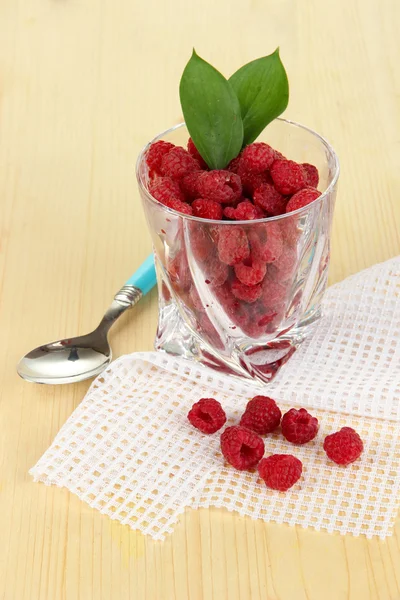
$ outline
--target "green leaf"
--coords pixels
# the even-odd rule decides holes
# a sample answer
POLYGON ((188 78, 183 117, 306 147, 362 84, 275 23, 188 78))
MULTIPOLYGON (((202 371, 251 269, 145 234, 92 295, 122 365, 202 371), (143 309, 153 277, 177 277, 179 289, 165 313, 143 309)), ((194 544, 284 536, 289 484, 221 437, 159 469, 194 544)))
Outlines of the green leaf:
POLYGON ((252 61, 242 67, 231 76, 229 80, 240 102, 244 131, 244 145, 248 145, 254 141, 268 124, 285 110, 288 104, 289 90, 287 75, 279 55, 279 47, 273 54, 252 61))
POLYGON ((183 72, 180 84, 180 99, 184 117, 190 136, 201 155, 211 169, 223 169, 240 152, 243 142, 243 127, 239 102, 231 85, 220 72, 200 57, 194 51, 183 72))

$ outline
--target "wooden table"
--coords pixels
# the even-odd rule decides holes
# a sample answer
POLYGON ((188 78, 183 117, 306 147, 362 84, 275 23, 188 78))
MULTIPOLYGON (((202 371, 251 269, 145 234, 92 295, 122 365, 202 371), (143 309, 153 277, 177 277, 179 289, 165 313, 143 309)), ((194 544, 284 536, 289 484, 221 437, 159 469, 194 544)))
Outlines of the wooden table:
MULTIPOLYGON (((187 511, 172 535, 163 543, 155 542, 101 515, 66 491, 33 484, 27 472, 51 442, 60 427, 78 405, 90 383, 62 387, 35 386, 18 379, 14 368, 21 354, 42 342, 85 331, 95 326, 114 293, 151 249, 132 168, 139 150, 150 137, 180 119, 178 80, 192 47, 228 75, 246 61, 270 52, 279 44, 291 84, 291 100, 286 115, 323 133, 333 144, 341 160, 342 170, 333 236, 331 283, 400 252, 400 71, 399 0, 302 0, 202 0, 145 0, 98 0, 2 0, 0 6, 0 441, 0 598, 7 600, 176 600, 339 600, 400 599, 400 520, 387 542, 325 534, 272 524, 268 525, 219 510, 187 511)), ((151 348, 158 316, 155 291, 113 329, 112 342, 116 355, 151 348)))

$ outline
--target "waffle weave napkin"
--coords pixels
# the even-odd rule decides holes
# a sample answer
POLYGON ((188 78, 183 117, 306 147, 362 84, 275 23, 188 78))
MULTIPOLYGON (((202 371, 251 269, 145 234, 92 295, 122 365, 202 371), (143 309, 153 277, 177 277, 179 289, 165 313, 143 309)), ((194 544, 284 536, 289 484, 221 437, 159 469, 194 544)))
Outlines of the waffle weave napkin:
POLYGON ((164 539, 186 508, 221 507, 253 518, 347 534, 385 537, 391 534, 400 500, 400 256, 359 273, 328 289, 324 299, 324 315, 312 338, 306 340, 263 393, 275 398, 283 412, 292 407, 307 407, 320 421, 318 437, 301 448, 291 445, 278 433, 266 437, 266 453, 292 453, 303 461, 303 477, 289 492, 282 493, 267 489, 256 473, 238 472, 224 463, 219 446, 219 434, 204 435, 192 427, 185 417, 191 405, 201 397, 214 397, 220 401, 228 416, 228 424, 237 423, 247 401, 261 389, 248 381, 221 375, 198 364, 158 352, 138 353, 118 358, 91 386, 83 401, 63 426, 50 447, 31 470, 34 480, 67 488, 100 512, 156 539, 164 539), (365 452, 357 462, 347 467, 338 467, 327 459, 322 447, 324 436, 345 425, 354 427, 364 440, 365 452))

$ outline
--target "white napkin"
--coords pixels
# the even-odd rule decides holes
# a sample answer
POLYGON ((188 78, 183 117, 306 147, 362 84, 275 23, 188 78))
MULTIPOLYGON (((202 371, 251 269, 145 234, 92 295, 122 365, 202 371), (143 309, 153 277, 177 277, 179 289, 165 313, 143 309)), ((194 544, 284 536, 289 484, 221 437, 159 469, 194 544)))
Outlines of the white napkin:
POLYGON ((137 353, 117 359, 92 385, 84 399, 59 432, 51 446, 30 472, 35 480, 67 488, 93 507, 115 519, 157 539, 164 539, 186 507, 218 506, 257 519, 357 535, 386 537, 390 535, 400 502, 400 256, 351 277, 329 289, 324 300, 324 316, 311 339, 306 340, 263 393, 276 399, 283 412, 293 406, 308 407, 321 423, 317 439, 302 447, 293 446, 277 434, 265 437, 266 453, 292 453, 303 461, 303 477, 289 492, 281 493, 267 489, 256 473, 239 472, 225 465, 219 449, 219 434, 203 435, 192 427, 185 417, 189 409, 200 397, 214 397, 221 402, 228 416, 228 424, 237 423, 247 401, 261 390, 247 381, 220 375, 195 363, 156 352, 137 353), (354 427, 362 437, 365 448, 361 459, 347 467, 338 467, 328 460, 322 448, 324 436, 345 425, 354 427))

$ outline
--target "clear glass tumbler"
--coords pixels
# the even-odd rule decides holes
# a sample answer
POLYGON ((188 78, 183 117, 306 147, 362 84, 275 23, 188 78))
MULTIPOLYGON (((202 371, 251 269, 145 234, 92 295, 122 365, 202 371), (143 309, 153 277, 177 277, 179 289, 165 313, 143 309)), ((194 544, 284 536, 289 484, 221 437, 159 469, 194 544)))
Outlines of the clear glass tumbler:
POLYGON ((148 191, 149 176, 145 156, 150 143, 162 139, 185 147, 189 136, 184 123, 159 135, 142 150, 137 163, 137 177, 142 201, 153 242, 159 294, 159 321, 155 344, 156 349, 194 360, 223 372, 257 380, 263 383, 270 381, 295 350, 321 316, 321 299, 326 288, 330 251, 330 235, 339 169, 337 156, 326 140, 308 128, 284 119, 276 119, 266 129, 257 141, 265 141, 288 158, 301 163, 311 163, 319 169, 321 197, 302 209, 276 217, 249 221, 211 221, 181 214, 159 203, 148 191), (246 269, 254 271, 255 262, 260 282, 252 298, 238 299, 231 291, 236 269, 241 268, 242 279, 246 277, 246 269), (230 265, 229 251, 235 243, 245 248, 246 257, 239 267, 230 265))

